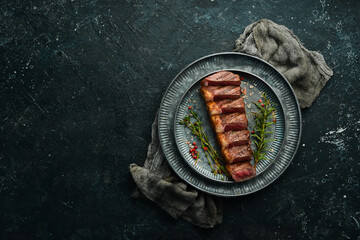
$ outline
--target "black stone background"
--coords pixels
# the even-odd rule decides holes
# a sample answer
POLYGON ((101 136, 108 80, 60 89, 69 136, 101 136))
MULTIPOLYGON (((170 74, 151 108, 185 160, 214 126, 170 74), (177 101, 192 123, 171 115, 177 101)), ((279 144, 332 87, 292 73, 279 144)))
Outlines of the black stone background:
POLYGON ((358 239, 360 235, 359 150, 359 137, 360 123, 359 106, 360 1, 311 0, 297 1, 274 0, 212 1, 118 1, 112 0, 96 1, 60 0, 54 1, 11 0, 1 1, 0 18, 0 239, 358 239), (303 137, 298 151, 291 165, 281 177, 267 188, 252 195, 224 200, 223 223, 213 229, 200 229, 180 220, 174 220, 155 204, 145 199, 134 199, 130 197, 135 185, 128 170, 129 163, 142 164, 150 141, 150 128, 164 91, 174 76, 189 63, 202 56, 217 52, 232 51, 235 40, 247 25, 261 18, 268 18, 293 30, 307 48, 322 52, 329 66, 334 70, 334 75, 311 108, 303 112, 303 137))

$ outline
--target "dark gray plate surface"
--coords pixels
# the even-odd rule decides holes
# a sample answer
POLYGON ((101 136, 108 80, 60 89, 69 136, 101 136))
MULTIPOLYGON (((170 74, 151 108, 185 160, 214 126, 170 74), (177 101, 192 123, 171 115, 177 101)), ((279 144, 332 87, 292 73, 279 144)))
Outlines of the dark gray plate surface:
MULTIPOLYGON (((160 108, 159 115, 159 136, 161 145, 166 158, 173 169, 182 179, 199 190, 215 195, 228 197, 245 195, 259 190, 265 187, 275 180, 287 168, 296 152, 300 140, 301 130, 301 116, 299 106, 292 89, 290 85, 280 73, 270 65, 262 60, 245 54, 237 53, 219 53, 204 57, 192 63, 179 73, 171 83, 164 95, 160 108), (190 159, 185 160, 179 151, 176 143, 174 131, 178 126, 174 125, 176 112, 179 105, 178 117, 185 113, 181 107, 186 105, 180 103, 189 97, 198 97, 196 91, 197 87, 196 82, 203 77, 211 73, 226 69, 230 69, 234 71, 249 73, 248 83, 253 83, 258 82, 260 89, 265 87, 267 93, 270 94, 273 100, 278 103, 278 117, 280 120, 275 131, 275 137, 280 140, 272 145, 273 150, 273 162, 263 162, 258 168, 259 173, 257 177, 245 182, 235 183, 228 179, 223 180, 214 178, 206 174, 206 168, 202 171, 197 170, 186 162, 190 159), (266 83, 261 83, 263 79, 266 83)), ((199 110, 201 102, 199 97, 199 110)), ((182 133, 178 128, 179 134, 182 133)))
MULTIPOLYGON (((185 93, 181 100, 176 112, 174 126, 176 143, 179 151, 185 160, 195 171, 212 180, 223 182, 233 182, 233 180, 225 175, 213 174, 202 149, 198 149, 200 156, 196 163, 189 153, 189 146, 186 141, 201 143, 196 137, 191 134, 191 130, 178 123, 189 113, 188 107, 191 106, 194 111, 198 113, 199 118, 203 121, 204 131, 208 136, 211 143, 218 151, 220 153, 215 134, 210 125, 208 113, 206 108, 206 104, 199 91, 200 89, 200 81, 204 78, 201 78, 192 85, 185 93)), ((273 133, 269 135, 269 137, 277 140, 269 144, 270 151, 268 151, 266 157, 270 161, 260 161, 257 166, 257 175, 261 174, 269 166, 273 163, 281 148, 285 131, 284 114, 279 99, 271 88, 266 82, 251 74, 227 69, 228 70, 240 75, 244 80, 241 85, 242 89, 246 89, 247 93, 244 97, 244 101, 246 105, 246 113, 249 124, 248 130, 253 129, 255 123, 254 118, 251 112, 256 112, 257 110, 253 103, 258 101, 261 97, 261 92, 265 92, 269 100, 276 108, 276 115, 277 123, 269 130, 273 133)), ((252 143, 252 149, 255 149, 255 145, 252 143)))

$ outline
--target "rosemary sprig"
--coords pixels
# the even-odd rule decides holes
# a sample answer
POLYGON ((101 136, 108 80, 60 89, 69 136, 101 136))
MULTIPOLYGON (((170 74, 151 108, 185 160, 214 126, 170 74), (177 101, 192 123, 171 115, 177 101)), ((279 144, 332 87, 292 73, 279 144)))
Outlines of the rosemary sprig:
MULTIPOLYGON (((224 162, 220 156, 210 143, 208 137, 204 131, 203 127, 202 122, 199 118, 197 113, 193 111, 190 111, 190 114, 185 116, 182 121, 179 121, 179 123, 189 128, 194 135, 198 137, 198 138, 201 142, 202 147, 204 150, 205 155, 208 160, 208 164, 210 165, 212 171, 215 175, 220 174, 225 174, 230 177, 230 175, 222 163, 224 162), (195 122, 191 122, 191 117, 195 118, 195 122)), ((222 178, 223 180, 223 176, 221 176, 222 178)))
POLYGON ((251 136, 253 136, 253 141, 257 148, 254 152, 255 166, 256 168, 257 163, 262 160, 267 160, 265 157, 267 149, 268 143, 276 139, 268 139, 269 135, 273 132, 267 130, 271 125, 276 123, 275 107, 271 105, 269 100, 268 100, 265 92, 261 95, 264 100, 260 99, 259 101, 254 103, 258 109, 259 109, 257 113, 252 113, 255 117, 255 125, 252 132, 251 136), (268 121, 271 119, 273 121, 268 121))

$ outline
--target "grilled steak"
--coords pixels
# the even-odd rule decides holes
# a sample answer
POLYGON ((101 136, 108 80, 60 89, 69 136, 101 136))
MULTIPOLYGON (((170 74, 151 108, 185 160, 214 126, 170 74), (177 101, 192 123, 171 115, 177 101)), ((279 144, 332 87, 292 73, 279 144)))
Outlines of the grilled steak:
POLYGON ((206 86, 231 86, 229 85, 236 86, 240 86, 240 82, 241 83, 239 75, 235 74, 231 72, 225 71, 221 71, 207 77, 201 81, 201 85, 206 86))
POLYGON ((245 145, 242 145, 229 148, 223 148, 221 151, 223 155, 226 162, 229 163, 233 163, 243 161, 249 161, 252 159, 252 155, 253 153, 251 148, 249 144, 245 145))
POLYGON ((201 93, 206 102, 219 100, 226 99, 235 99, 240 98, 240 90, 241 90, 240 86, 202 86, 201 89, 201 93))
POLYGON ((225 114, 212 116, 210 117, 211 123, 215 131, 215 132, 220 133, 227 131, 242 130, 246 130, 248 125, 248 122, 245 114, 243 113, 232 113, 230 114, 225 114))
POLYGON ((215 101, 207 102, 207 106, 208 110, 210 116, 217 115, 225 113, 230 113, 237 112, 244 113, 245 111, 245 106, 243 98, 240 98, 236 99, 226 99, 214 102, 215 101))
POLYGON ((250 179, 256 176, 256 170, 249 161, 245 161, 247 162, 240 162, 232 164, 226 164, 226 167, 228 171, 232 177, 235 182, 239 182, 250 179))
POLYGON ((248 125, 248 121, 245 112, 245 104, 240 92, 241 88, 240 85, 241 81, 238 75, 227 71, 222 71, 204 78, 201 82, 201 94, 206 102, 208 111, 210 116, 210 122, 217 135, 217 141, 221 147, 221 151, 223 158, 226 162, 226 167, 235 182, 240 182, 256 176, 256 170, 250 163, 253 153, 250 144, 250 133, 247 129, 248 125))
POLYGON ((250 144, 249 138, 250 132, 247 130, 243 130, 241 131, 229 131, 222 133, 217 133, 217 138, 218 142, 222 149, 223 148, 231 148, 231 147, 243 145, 250 144))

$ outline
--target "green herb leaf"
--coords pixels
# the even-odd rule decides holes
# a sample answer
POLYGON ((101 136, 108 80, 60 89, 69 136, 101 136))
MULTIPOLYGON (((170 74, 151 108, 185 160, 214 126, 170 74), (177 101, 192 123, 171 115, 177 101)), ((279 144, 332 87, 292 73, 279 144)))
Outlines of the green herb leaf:
POLYGON ((272 132, 267 129, 271 126, 277 122, 272 121, 275 117, 275 108, 270 102, 267 98, 266 93, 263 93, 262 96, 263 100, 261 104, 257 102, 252 103, 258 108, 258 112, 252 113, 255 118, 255 125, 253 129, 255 133, 250 135, 255 138, 253 141, 257 149, 254 152, 255 164, 255 168, 259 161, 265 159, 266 151, 268 151, 267 144, 270 142, 275 141, 275 139, 267 139, 272 132), (267 121, 271 118, 271 122, 267 121))
MULTIPOLYGON (((201 146, 202 148, 207 147, 208 149, 205 153, 206 158, 208 159, 208 163, 211 168, 211 172, 215 175, 220 174, 222 175, 223 173, 230 177, 230 175, 227 171, 226 166, 225 168, 225 163, 217 152, 210 143, 207 135, 204 131, 203 126, 203 122, 198 118, 198 114, 194 111, 190 110, 190 116, 186 115, 183 120, 179 122, 184 124, 183 125, 187 127, 191 130, 192 134, 198 137, 198 138, 201 142, 201 146), (192 124, 191 119, 192 118, 196 119, 195 120, 192 124), (216 168, 215 170, 213 166, 213 164, 216 168)), ((199 154, 198 152, 197 159, 199 159, 199 154)), ((222 178, 223 180, 223 175, 222 178)))

